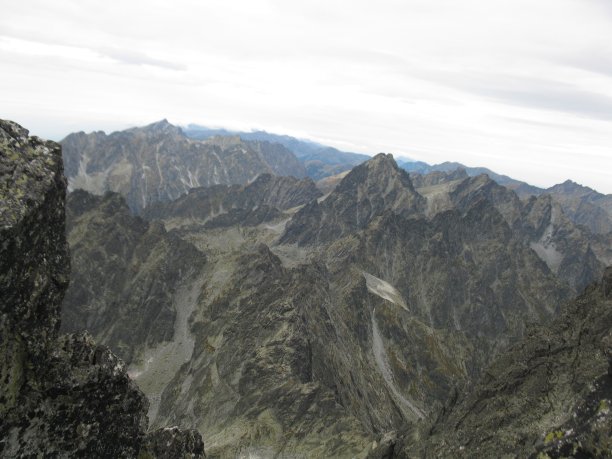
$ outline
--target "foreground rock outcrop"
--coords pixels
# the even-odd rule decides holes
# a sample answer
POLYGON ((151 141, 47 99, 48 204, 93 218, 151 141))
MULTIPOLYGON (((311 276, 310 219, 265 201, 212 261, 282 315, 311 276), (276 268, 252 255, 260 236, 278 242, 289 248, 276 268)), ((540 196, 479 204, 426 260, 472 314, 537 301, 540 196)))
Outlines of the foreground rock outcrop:
POLYGON ((0 457, 138 457, 169 457, 165 451, 182 451, 183 457, 204 457, 201 441, 195 434, 175 435, 166 440, 166 449, 158 447, 157 432, 147 437, 147 400, 127 375, 124 363, 104 346, 97 346, 88 334, 59 335, 61 301, 67 287, 70 263, 64 232, 64 214, 65 182, 59 145, 28 136, 28 131, 9 121, 0 122, 0 457))

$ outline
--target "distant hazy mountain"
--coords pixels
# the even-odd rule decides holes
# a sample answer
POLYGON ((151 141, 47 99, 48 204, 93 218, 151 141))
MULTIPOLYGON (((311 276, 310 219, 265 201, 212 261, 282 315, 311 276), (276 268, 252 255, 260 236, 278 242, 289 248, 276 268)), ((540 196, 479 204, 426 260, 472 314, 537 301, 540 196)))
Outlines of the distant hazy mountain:
POLYGON ((559 202, 563 207, 565 213, 575 222, 586 226, 594 233, 604 234, 612 232, 612 194, 606 195, 599 193, 591 188, 580 185, 570 180, 569 180, 545 190, 545 193, 551 194, 555 200, 559 202))
POLYGON ((370 156, 362 154, 341 151, 335 148, 323 145, 307 140, 298 139, 290 136, 273 134, 263 131, 243 132, 220 129, 212 129, 201 126, 190 124, 183 130, 189 137, 197 139, 206 139, 218 135, 237 135, 244 140, 254 140, 278 143, 289 149, 303 162, 309 176, 315 180, 340 173, 350 169, 356 165, 368 160, 370 156))
POLYGON ((499 184, 514 190, 521 196, 525 195, 538 194, 544 191, 543 189, 530 185, 526 183, 512 178, 508 176, 496 173, 487 168, 481 167, 469 167, 457 162, 445 162, 433 165, 420 161, 398 160, 398 165, 409 172, 423 174, 428 174, 435 171, 451 172, 457 169, 464 169, 469 176, 475 176, 485 174, 495 181, 499 184))
POLYGON ((228 137, 215 137, 202 141, 188 138, 181 129, 164 120, 144 127, 125 130, 107 135, 102 132, 69 134, 62 142, 65 171, 71 189, 83 189, 96 194, 102 194, 107 191, 115 191, 124 196, 131 209, 138 213, 152 203, 175 199, 192 188, 217 184, 245 184, 263 173, 301 177, 306 176, 306 170, 291 151, 279 144, 265 141, 243 141, 238 136, 228 137))

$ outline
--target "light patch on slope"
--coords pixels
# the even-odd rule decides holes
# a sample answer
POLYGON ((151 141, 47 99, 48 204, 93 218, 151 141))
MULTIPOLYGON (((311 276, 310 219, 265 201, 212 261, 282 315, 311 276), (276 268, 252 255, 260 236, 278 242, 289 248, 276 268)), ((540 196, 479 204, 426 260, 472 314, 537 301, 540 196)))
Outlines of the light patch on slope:
POLYGON ((153 425, 158 412, 161 399, 161 394, 183 364, 191 359, 195 343, 194 339, 189 328, 188 321, 195 308, 197 300, 204 280, 185 284, 179 288, 174 298, 174 305, 176 309, 176 315, 174 323, 174 332, 172 341, 164 343, 146 351, 143 359, 144 365, 131 366, 128 373, 137 383, 150 401, 148 416, 150 425, 153 425))
POLYGON ((82 189, 88 191, 93 194, 100 195, 104 194, 106 190, 106 182, 109 171, 109 169, 103 172, 99 172, 91 175, 88 174, 86 170, 89 159, 87 156, 83 156, 79 163, 79 169, 77 175, 68 178, 68 190, 71 191, 78 189, 82 189))
POLYGON ((540 239, 536 242, 531 242, 530 246, 536 253, 548 266, 553 273, 557 273, 563 258, 563 254, 558 251, 552 239, 554 229, 552 221, 546 229, 540 239))
POLYGON ((419 419, 424 419, 424 413, 409 400, 404 397, 396 387, 392 370, 389 364, 385 348, 375 317, 375 308, 371 314, 372 328, 372 349, 376 363, 382 376, 403 414, 410 419, 415 416, 419 419), (406 409, 410 410, 407 413, 406 409))
POLYGON ((401 295, 397 289, 387 282, 364 271, 363 273, 368 291, 382 298, 395 304, 408 311, 408 308, 401 295))
POLYGON ((426 215, 430 218, 441 212, 452 209, 453 205, 450 198, 450 193, 462 180, 448 182, 424 187, 417 188, 417 192, 426 198, 427 204, 426 215))
POLYGON ((275 224, 271 225, 269 224, 265 225, 265 228, 270 230, 275 233, 280 234, 284 232, 287 223, 290 219, 291 218, 286 218, 275 224))

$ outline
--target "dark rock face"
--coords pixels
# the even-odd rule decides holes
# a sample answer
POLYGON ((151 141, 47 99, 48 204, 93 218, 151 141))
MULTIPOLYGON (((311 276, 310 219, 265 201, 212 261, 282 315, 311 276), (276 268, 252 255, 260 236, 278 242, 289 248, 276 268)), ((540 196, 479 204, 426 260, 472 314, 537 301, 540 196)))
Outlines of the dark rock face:
POLYGON ((283 146, 266 142, 245 143, 238 137, 217 137, 202 141, 193 140, 186 137, 181 130, 164 120, 142 128, 136 128, 107 135, 102 132, 87 134, 81 132, 67 136, 62 142, 64 160, 70 189, 84 189, 95 194, 103 194, 107 191, 115 191, 125 197, 130 208, 138 214, 152 203, 172 200, 188 192, 191 188, 221 184, 246 184, 262 173, 268 173, 299 177, 306 176, 305 169, 293 154, 283 146))
POLYGON ((549 325, 533 328, 525 339, 502 355, 491 365, 473 391, 451 402, 430 425, 422 429, 421 436, 406 437, 397 457, 529 457, 608 457, 612 443, 610 404, 612 393, 612 380, 610 376, 609 335, 612 328, 612 298, 609 287, 612 282, 612 268, 607 268, 601 282, 587 288, 583 294, 565 307, 563 313, 549 325))
POLYGON ((0 120, 0 282, 1 307, 0 332, 0 457, 136 457, 141 449, 147 425, 147 400, 128 377, 123 363, 106 348, 95 344, 89 336, 81 334, 58 336, 60 303, 67 285, 69 262, 64 230, 64 208, 65 182, 62 175, 61 151, 58 145, 28 136, 28 131, 13 123, 0 120))
POLYGON ((334 378, 334 373, 321 351, 334 333, 334 323, 321 314, 319 301, 324 300, 325 285, 318 286, 312 273, 293 273, 285 269, 278 258, 263 244, 230 257, 225 255, 224 268, 233 272, 220 289, 210 289, 213 279, 207 280, 194 323, 192 329, 196 344, 189 362, 182 366, 163 393, 157 422, 190 426, 209 433, 211 453, 227 457, 255 455, 266 457, 282 454, 292 457, 358 457, 369 445, 368 433, 346 407, 340 403, 329 385, 322 382, 322 377, 334 378), (314 327, 321 327, 325 334, 315 331, 314 327))
POLYGON ((123 363, 104 346, 96 346, 91 337, 82 334, 64 335, 55 342, 43 374, 37 382, 32 375, 26 374, 21 390, 20 409, 9 412, 2 427, 2 437, 7 440, 5 444, 0 444, 0 454, 4 457, 27 457, 34 455, 72 457, 76 456, 95 457, 136 457, 144 438, 148 422, 146 415, 148 401, 128 377, 123 363))
POLYGON ((151 346, 171 339, 176 315, 174 304, 177 291, 205 262, 205 257, 190 244, 171 233, 167 233, 160 223, 149 223, 137 217, 132 216, 123 198, 115 193, 108 193, 104 196, 95 196, 78 189, 67 196, 67 235, 72 255, 71 283, 65 295, 62 310, 62 331, 69 332, 88 330, 96 340, 102 340, 110 345, 111 349, 129 364, 143 346, 151 346))
POLYGON ((455 208, 461 211, 465 211, 476 202, 483 200, 491 203, 502 216, 512 230, 516 227, 521 216, 521 203, 518 197, 515 193, 491 180, 487 175, 480 175, 461 181, 450 193, 450 198, 455 208))
POLYGON ((464 212, 479 201, 485 201, 491 204, 502 216, 514 234, 515 238, 521 240, 532 249, 551 271, 563 281, 577 294, 587 285, 600 277, 604 266, 612 262, 612 235, 593 234, 585 227, 574 223, 564 212, 563 208, 551 195, 543 194, 537 197, 533 196, 526 201, 520 201, 514 192, 483 175, 460 180, 441 180, 435 172, 418 179, 423 186, 434 181, 437 184, 419 187, 417 191, 427 198, 428 215, 432 217, 441 212, 451 210, 457 210, 464 212))
POLYGON ((465 334, 478 350, 469 358, 475 360, 472 366, 479 369, 493 355, 514 339, 522 335, 526 324, 548 319, 554 314, 554 305, 569 296, 569 292, 546 269, 532 251, 513 235, 501 215, 488 203, 480 201, 463 215, 456 211, 450 211, 437 215, 433 220, 417 219, 411 220, 388 214, 375 222, 365 231, 355 251, 355 261, 365 270, 389 282, 398 289, 414 314, 431 327, 455 330, 465 334))

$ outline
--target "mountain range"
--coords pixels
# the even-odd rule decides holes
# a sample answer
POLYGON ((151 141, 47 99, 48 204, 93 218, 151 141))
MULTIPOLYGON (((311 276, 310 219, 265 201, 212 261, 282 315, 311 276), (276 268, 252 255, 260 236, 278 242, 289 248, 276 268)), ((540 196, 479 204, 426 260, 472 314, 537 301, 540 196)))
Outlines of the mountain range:
MULTIPOLYGON (((409 173, 387 153, 358 162, 321 186, 322 169, 308 169, 307 153, 291 151, 291 137, 284 145, 192 127, 183 131, 164 122, 115 134, 72 134, 62 142, 68 185, 75 189, 66 197, 66 239, 71 251, 71 280, 61 307, 61 332, 78 334, 86 330, 127 364, 121 378, 131 378, 147 397, 148 408, 141 404, 138 417, 146 410, 154 437, 131 446, 132 451, 158 443, 166 425, 178 426, 175 445, 197 449, 196 432, 202 434, 207 457, 522 457, 605 456, 610 449, 611 357, 610 338, 612 232, 606 230, 608 196, 568 183, 526 196, 515 186, 461 167, 409 173), (159 161, 156 175, 149 171, 159 161)), ((49 209, 60 209, 53 234, 60 244, 64 204, 59 181, 49 209)), ((64 279, 53 303, 61 299, 68 274, 63 262, 49 268, 64 279)), ((62 244, 27 249, 51 260, 62 244)), ((5 195, 20 177, 6 175, 5 195)), ((13 356, 6 345, 1 349, 7 363, 13 356)), ((6 165, 17 150, 10 145, 6 165)))
MULTIPOLYGON (((324 192, 329 192, 349 170, 370 158, 366 155, 340 151, 334 148, 284 135, 271 134, 263 131, 244 132, 213 129, 195 125, 180 128, 163 120, 141 128, 134 128, 106 135, 102 132, 71 134, 61 141, 69 189, 83 189, 99 195, 107 191, 115 191, 125 196, 132 211, 140 214, 149 204, 173 200, 195 187, 219 184, 245 184, 264 173, 301 178, 307 176, 315 180, 324 192)), ((608 234, 612 229, 612 195, 605 195, 570 181, 545 189, 539 188, 482 167, 468 167, 456 162, 447 162, 431 165, 423 161, 398 160, 398 165, 416 177, 436 172, 449 173, 464 170, 468 176, 488 175, 495 182, 512 190, 523 200, 544 194, 551 194, 562 207, 567 217, 577 224, 587 226, 593 234, 608 234)))

